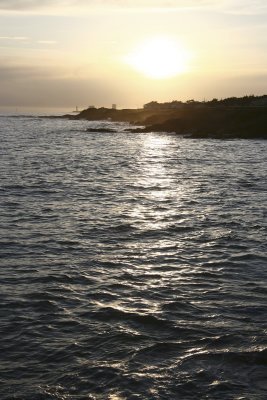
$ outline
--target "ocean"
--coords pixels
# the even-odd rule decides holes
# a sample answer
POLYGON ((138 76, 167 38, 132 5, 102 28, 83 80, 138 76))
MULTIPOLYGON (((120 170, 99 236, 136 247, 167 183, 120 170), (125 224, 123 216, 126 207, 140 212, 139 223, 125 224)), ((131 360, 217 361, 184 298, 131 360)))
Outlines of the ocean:
POLYGON ((164 133, 129 133, 124 123, 76 121, 47 118, 0 116, 1 151, 0 168, 0 228, 1 232, 0 251, 1 310, 0 327, 0 399, 24 400, 71 399, 88 400, 265 400, 267 396, 267 247, 266 242, 267 218, 267 140, 195 140, 164 133), (86 132, 87 128, 114 130, 106 133, 86 132))

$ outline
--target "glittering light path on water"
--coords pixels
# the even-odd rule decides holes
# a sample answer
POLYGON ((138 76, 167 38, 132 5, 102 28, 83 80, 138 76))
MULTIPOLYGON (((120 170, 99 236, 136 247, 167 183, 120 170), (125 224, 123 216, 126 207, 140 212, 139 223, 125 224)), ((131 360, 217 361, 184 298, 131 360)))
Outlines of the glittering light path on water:
POLYGON ((147 399, 266 399, 266 267, 267 263, 266 250, 266 141, 223 141, 182 139, 175 135, 126 133, 124 124, 97 123, 29 118, 1 118, 1 159, 0 163, 1 197, 1 271, 1 362, 0 367, 1 399, 94 399, 98 400, 147 399), (88 126, 113 126, 117 132, 98 134, 85 132, 88 126))

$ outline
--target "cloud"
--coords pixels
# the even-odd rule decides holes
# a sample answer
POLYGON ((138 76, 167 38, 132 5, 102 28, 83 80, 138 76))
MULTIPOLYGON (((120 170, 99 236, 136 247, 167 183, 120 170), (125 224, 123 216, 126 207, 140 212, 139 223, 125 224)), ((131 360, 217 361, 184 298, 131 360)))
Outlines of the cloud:
POLYGON ((41 8, 44 6, 48 6, 54 3, 49 0, 43 0, 41 4, 43 5, 40 5, 40 1, 36 0, 0 0, 0 9, 3 10, 14 10, 18 11, 23 10, 27 10, 41 8))
MULTIPOLYGON (((142 8, 140 9, 149 8, 173 8, 213 6, 219 3, 213 0, 54 0, 56 1, 50 0, 0 0, 0 10, 27 11, 42 10, 47 9, 70 8, 96 9, 111 8, 126 9, 130 8, 133 9, 142 8)), ((225 1, 221 0, 221 3, 225 1)))
POLYGON ((67 106, 73 108, 75 104, 86 106, 90 104, 101 105, 111 105, 114 101, 114 93, 118 94, 119 91, 114 82, 110 81, 103 81, 103 79, 77 78, 70 76, 69 72, 59 67, 38 67, 26 65, 14 65, 7 63, 4 65, 0 66, 0 85, 1 89, 0 106, 33 106, 52 107, 67 106))
POLYGON ((219 12, 246 15, 256 15, 265 14, 267 10, 266 0, 177 0, 41 0, 0 0, 0 13, 6 12, 19 13, 24 12, 36 14, 50 14, 58 15, 86 13, 91 13, 97 11, 107 12, 113 10, 127 11, 136 10, 142 11, 155 10, 178 10, 182 9, 209 10, 214 10, 219 12))
POLYGON ((54 40, 45 40, 47 39, 39 40, 35 41, 28 37, 24 36, 0 36, 0 44, 4 42, 6 48, 7 43, 10 43, 14 42, 12 45, 13 48, 15 42, 19 43, 23 42, 27 44, 29 43, 33 44, 36 43, 38 44, 52 46, 57 44, 58 42, 54 40))
POLYGON ((50 45, 54 45, 58 43, 57 41, 51 40, 40 40, 36 42, 39 44, 50 45))
POLYGON ((0 40, 4 40, 19 41, 24 41, 29 39, 28 37, 22 36, 16 36, 12 37, 8 36, 0 36, 0 40))
POLYGON ((16 81, 23 80, 43 79, 51 78, 55 75, 55 71, 51 68, 39 67, 33 67, 26 65, 19 65, 19 66, 6 63, 1 65, 0 66, 0 81, 16 81))

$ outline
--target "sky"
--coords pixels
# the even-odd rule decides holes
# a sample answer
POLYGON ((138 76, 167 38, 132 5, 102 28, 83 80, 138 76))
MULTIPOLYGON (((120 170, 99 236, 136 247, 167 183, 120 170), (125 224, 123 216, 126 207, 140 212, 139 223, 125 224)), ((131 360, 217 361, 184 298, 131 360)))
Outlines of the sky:
POLYGON ((120 108, 137 108, 152 100, 161 102, 165 101, 194 99, 199 100, 256 94, 267 94, 267 0, 86 0, 0 0, 0 107, 29 107, 84 108, 90 105, 110 107, 114 102, 120 108))

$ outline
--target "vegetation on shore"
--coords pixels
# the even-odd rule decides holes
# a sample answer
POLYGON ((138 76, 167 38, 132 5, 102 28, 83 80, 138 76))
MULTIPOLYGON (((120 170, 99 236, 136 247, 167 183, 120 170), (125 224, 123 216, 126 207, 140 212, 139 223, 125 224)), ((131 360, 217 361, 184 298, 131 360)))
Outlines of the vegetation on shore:
POLYGON ((202 103, 190 101, 186 103, 177 102, 167 103, 163 103, 162 108, 158 102, 152 102, 145 105, 143 109, 124 109, 120 110, 105 108, 89 108, 74 116, 66 116, 72 119, 99 120, 108 120, 120 122, 129 122, 136 125, 141 125, 145 128, 134 128, 130 130, 133 132, 172 132, 194 138, 216 138, 221 139, 228 138, 267 139, 267 105, 263 104, 267 101, 267 96, 256 97, 252 96, 245 96, 245 98, 238 99, 234 98, 202 103), (176 107, 167 106, 165 105, 176 103, 176 107), (257 102, 263 106, 257 106, 257 102), (148 107, 152 104, 156 107, 148 107))

